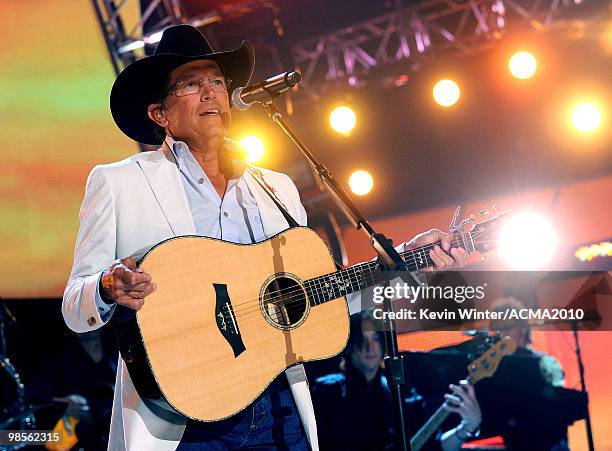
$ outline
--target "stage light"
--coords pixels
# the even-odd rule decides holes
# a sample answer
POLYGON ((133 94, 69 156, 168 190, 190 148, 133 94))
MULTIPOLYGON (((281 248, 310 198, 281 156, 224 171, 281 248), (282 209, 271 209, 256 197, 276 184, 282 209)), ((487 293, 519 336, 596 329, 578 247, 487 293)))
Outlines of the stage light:
POLYGON ((357 195, 365 195, 369 193, 372 189, 374 184, 373 178, 367 171, 363 170, 355 170, 349 178, 349 185, 353 193, 357 195))
POLYGON ((348 136, 354 128, 356 124, 356 115, 354 111, 347 106, 339 106, 334 109, 331 113, 329 119, 330 124, 333 130, 341 134, 348 136))
POLYGON ((595 131, 601 123, 601 113, 599 109, 595 104, 588 102, 583 102, 576 106, 571 113, 572 122, 575 128, 582 132, 589 133, 595 131))
POLYGON ((147 44, 153 44, 158 43, 161 39, 163 32, 162 31, 151 34, 150 36, 146 36, 141 40, 136 40, 124 46, 119 48, 118 51, 121 54, 125 53, 130 52, 143 47, 147 44))
POLYGON ((582 262, 589 261, 593 260, 594 258, 605 257, 612 257, 612 242, 606 241, 598 244, 594 244, 589 246, 583 246, 578 249, 575 253, 576 258, 582 262))
POLYGON ((549 221, 537 214, 524 212, 514 215, 500 233, 500 243, 499 254, 513 269, 524 270, 534 270, 540 268, 550 260, 556 247, 557 237, 549 221))
POLYGON ((121 54, 133 51, 137 49, 143 48, 145 46, 145 42, 142 40, 137 40, 119 48, 117 52, 121 54))
POLYGON ((527 79, 532 77, 535 73, 537 69, 537 63, 536 59, 534 55, 526 51, 520 51, 513 54, 509 61, 508 66, 511 73, 514 77, 521 79, 527 79))
POLYGON ((449 107, 455 104, 459 99, 461 94, 460 89, 458 85, 454 80, 445 79, 437 82, 433 89, 433 96, 435 101, 440 105, 445 107, 449 107))
POLYGON ((152 44, 157 43, 161 40, 163 33, 163 31, 159 31, 152 34, 147 37, 143 38, 144 42, 148 44, 152 44))
POLYGON ((265 151, 265 146, 263 141, 258 137, 254 135, 248 135, 240 140, 240 144, 246 149, 248 153, 247 160, 250 163, 254 163, 260 160, 264 157, 265 151))

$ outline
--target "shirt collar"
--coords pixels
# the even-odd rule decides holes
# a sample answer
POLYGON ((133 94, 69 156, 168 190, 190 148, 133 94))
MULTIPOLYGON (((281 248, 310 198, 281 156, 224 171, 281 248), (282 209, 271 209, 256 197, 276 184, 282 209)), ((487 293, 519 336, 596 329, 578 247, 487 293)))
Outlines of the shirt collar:
POLYGON ((184 164, 185 152, 189 152, 189 148, 188 148, 187 144, 181 141, 174 140, 174 138, 168 135, 167 135, 165 139, 165 143, 167 144, 171 151, 175 159, 178 168, 181 169, 181 164, 185 165, 184 164))
MULTIPOLYGON (((171 136, 167 135, 165 139, 165 143, 170 149, 176 161, 177 167, 180 171, 188 170, 188 160, 190 156, 191 159, 198 167, 197 162, 191 153, 188 146, 185 142, 176 140, 171 136)), ((238 179, 234 179, 228 180, 228 187, 233 185, 239 181, 244 179, 244 172, 238 179)), ((203 170, 202 173, 206 176, 203 170)))

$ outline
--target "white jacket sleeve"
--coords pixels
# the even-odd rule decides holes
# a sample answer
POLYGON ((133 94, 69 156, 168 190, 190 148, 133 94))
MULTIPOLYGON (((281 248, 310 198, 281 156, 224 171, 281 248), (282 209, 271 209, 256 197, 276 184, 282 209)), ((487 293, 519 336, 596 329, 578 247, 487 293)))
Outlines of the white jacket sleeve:
POLYGON ((76 242, 73 268, 64 292, 62 307, 62 313, 68 327, 76 332, 86 332, 99 328, 109 320, 112 312, 96 302, 98 284, 101 274, 116 258, 116 220, 113 194, 104 169, 100 167, 94 167, 87 180, 85 196, 80 211, 80 227, 76 242))

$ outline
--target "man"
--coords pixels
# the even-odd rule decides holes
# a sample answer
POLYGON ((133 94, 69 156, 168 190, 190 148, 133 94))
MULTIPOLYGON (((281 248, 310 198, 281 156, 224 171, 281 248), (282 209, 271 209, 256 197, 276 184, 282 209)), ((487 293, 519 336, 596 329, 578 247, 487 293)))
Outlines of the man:
MULTIPOLYGON (((146 297, 157 288, 150 275, 137 268, 135 262, 155 244, 174 236, 196 234, 242 243, 259 242, 288 228, 287 219, 250 171, 231 171, 240 165, 225 165, 229 141, 225 137, 230 125, 230 98, 234 88, 248 84, 254 68, 254 50, 246 41, 237 50, 215 53, 202 35, 192 26, 180 25, 166 29, 153 56, 139 60, 130 65, 118 76, 111 93, 111 112, 116 123, 127 136, 142 143, 162 145, 158 151, 141 153, 118 163, 96 167, 90 174, 80 215, 81 225, 76 245, 74 266, 64 294, 63 313, 68 326, 78 332, 93 330, 108 323, 117 304, 136 310, 142 308, 146 297)), ((154 414, 136 392, 125 365, 121 362, 117 375, 109 448, 114 449, 229 449, 243 447, 266 449, 318 447, 314 414, 303 368, 300 364, 286 371, 287 378, 279 377, 248 409, 225 421, 199 424, 181 419, 169 421, 154 414)), ((294 184, 286 175, 263 169, 258 172, 298 224, 306 226, 306 214, 294 184)), ((466 253, 458 249, 449 250, 450 240, 447 234, 435 230, 417 237, 409 245, 414 246, 441 241, 442 246, 451 256, 437 245, 430 255, 438 270, 463 265, 466 253)))
MULTIPOLYGON (((564 383, 564 373, 558 360, 552 356, 532 349, 532 333, 531 328, 527 320, 523 319, 513 319, 511 320, 491 320, 490 324, 490 328, 495 334, 512 338, 517 345, 517 349, 514 354, 518 355, 535 357, 540 359, 540 372, 545 382, 556 387, 562 387, 564 383)), ((518 299, 511 297, 503 297, 494 301, 491 306, 491 310, 496 313, 501 314, 509 310, 519 311, 525 308, 524 304, 518 299)))
POLYGON ((373 451, 389 449, 394 445, 393 416, 390 394, 386 379, 381 370, 381 364, 384 352, 384 334, 377 330, 373 317, 367 310, 363 313, 351 316, 349 341, 343 355, 340 372, 336 372, 317 378, 312 389, 320 446, 322 450, 348 449, 356 451, 361 450, 373 451))
MULTIPOLYGON (((351 334, 344 355, 341 372, 329 374, 317 379, 313 388, 313 398, 318 424, 320 446, 322 450, 359 450, 370 451, 394 449, 393 413, 389 388, 381 367, 384 354, 384 334, 369 310, 351 317, 351 334)), ((426 444, 425 449, 441 449, 445 451, 458 451, 462 444, 478 430, 481 420, 480 408, 476 399, 473 387, 467 383, 460 386, 450 385, 453 394, 444 395, 448 402, 447 410, 457 413, 462 417, 462 423, 457 427, 443 433, 426 444)), ((408 410, 411 419, 418 415, 418 421, 413 422, 413 434, 428 419, 419 401, 422 397, 416 396, 408 410)))
MULTIPOLYGON (((524 319, 513 319, 511 320, 490 320, 490 330, 500 336, 508 336, 516 342, 517 348, 512 359, 507 360, 506 364, 511 370, 519 359, 525 361, 533 359, 537 365, 541 378, 535 377, 533 373, 529 374, 532 379, 527 379, 529 375, 523 375, 523 383, 509 389, 509 394, 533 400, 533 405, 529 409, 511 404, 507 415, 513 419, 501 431, 507 450, 533 449, 549 451, 568 451, 567 426, 575 420, 566 418, 563 411, 572 412, 569 394, 566 402, 562 396, 554 396, 557 389, 562 390, 565 375, 560 363, 554 356, 532 349, 532 331, 528 321, 524 319), (533 423, 537 418, 537 428, 533 423), (557 388, 552 390, 549 386, 557 388)), ((497 313, 502 313, 510 310, 519 311, 525 307, 522 301, 513 297, 502 297, 492 303, 491 310, 497 313)))

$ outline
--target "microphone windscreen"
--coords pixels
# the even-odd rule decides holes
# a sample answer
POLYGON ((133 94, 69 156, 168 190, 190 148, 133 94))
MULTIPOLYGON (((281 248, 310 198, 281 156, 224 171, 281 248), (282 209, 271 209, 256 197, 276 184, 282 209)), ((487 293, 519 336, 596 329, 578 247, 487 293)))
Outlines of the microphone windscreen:
POLYGON ((249 104, 243 101, 241 97, 241 94, 245 87, 239 87, 234 90, 231 97, 232 103, 233 106, 237 109, 241 111, 247 110, 250 106, 252 104, 249 104))

